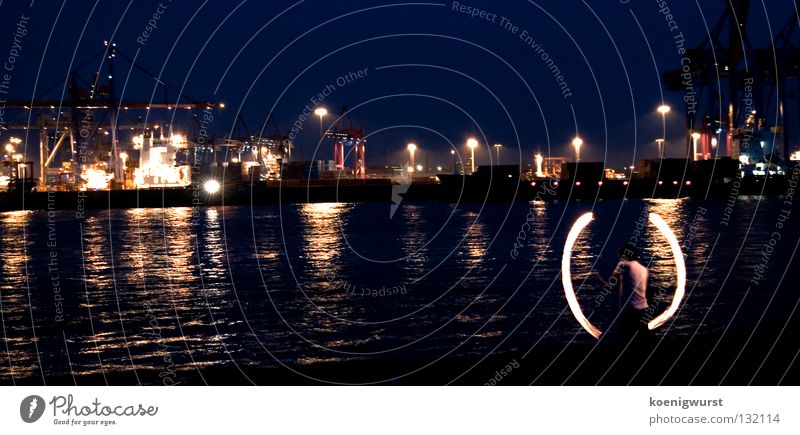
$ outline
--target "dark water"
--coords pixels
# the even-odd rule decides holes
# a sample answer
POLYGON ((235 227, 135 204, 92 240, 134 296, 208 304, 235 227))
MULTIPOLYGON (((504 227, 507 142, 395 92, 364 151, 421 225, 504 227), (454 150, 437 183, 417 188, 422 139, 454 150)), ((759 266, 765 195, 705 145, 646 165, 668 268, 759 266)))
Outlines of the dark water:
MULTIPOLYGON (((576 324, 567 307, 559 275, 562 249, 569 228, 580 214, 593 210, 596 218, 579 239, 573 256, 572 273, 583 309, 599 327, 606 328, 617 304, 613 296, 600 303, 600 287, 591 277, 592 267, 607 275, 615 264, 617 247, 635 235, 637 221, 647 209, 662 216, 673 229, 684 250, 688 275, 686 299, 677 317, 656 332, 673 337, 714 337, 745 332, 754 325, 781 330, 797 301, 796 292, 776 291, 798 241, 794 215, 783 229, 776 229, 780 211, 788 207, 782 198, 739 198, 730 213, 723 201, 674 200, 472 205, 405 204, 390 218, 389 204, 317 204, 277 207, 180 208, 96 211, 79 218, 71 212, 13 212, 0 214, 0 296, 4 342, 0 343, 0 382, 9 384, 23 379, 128 372, 133 383, 159 384, 184 369, 228 368, 232 370, 287 365, 298 371, 320 362, 357 360, 434 362, 445 356, 478 356, 595 341, 576 324), (771 237, 775 242, 761 282, 751 283, 771 237)), ((650 225, 637 240, 650 271, 651 287, 674 291, 675 266, 665 239, 650 225)))

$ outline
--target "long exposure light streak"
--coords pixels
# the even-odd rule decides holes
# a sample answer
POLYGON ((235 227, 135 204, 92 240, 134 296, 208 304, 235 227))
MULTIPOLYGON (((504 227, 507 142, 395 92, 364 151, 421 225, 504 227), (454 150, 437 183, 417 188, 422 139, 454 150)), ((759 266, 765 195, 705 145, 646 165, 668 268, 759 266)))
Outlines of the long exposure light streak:
MULTIPOLYGON (((602 332, 585 317, 578 301, 572 284, 571 269, 571 256, 574 245, 584 228, 590 224, 594 215, 590 212, 579 217, 573 225, 566 239, 562 256, 562 284, 568 305, 573 315, 580 325, 595 338, 599 338, 602 332)), ((676 313, 684 297, 686 278, 686 271, 684 259, 678 240, 666 222, 658 215, 654 213, 649 213, 649 222, 654 225, 667 240, 671 248, 676 267, 676 289, 671 303, 666 310, 651 320, 647 325, 649 330, 655 329, 662 325, 676 313)))

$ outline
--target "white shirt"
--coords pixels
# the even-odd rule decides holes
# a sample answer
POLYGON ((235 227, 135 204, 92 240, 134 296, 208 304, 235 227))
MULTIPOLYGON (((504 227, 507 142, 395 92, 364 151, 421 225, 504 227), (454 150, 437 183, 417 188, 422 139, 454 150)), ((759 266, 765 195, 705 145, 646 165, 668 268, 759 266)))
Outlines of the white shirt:
POLYGON ((643 309, 648 307, 648 303, 646 297, 646 293, 648 278, 648 269, 637 261, 629 261, 621 260, 616 267, 620 274, 621 287, 620 288, 620 307, 628 307, 636 309, 643 309))

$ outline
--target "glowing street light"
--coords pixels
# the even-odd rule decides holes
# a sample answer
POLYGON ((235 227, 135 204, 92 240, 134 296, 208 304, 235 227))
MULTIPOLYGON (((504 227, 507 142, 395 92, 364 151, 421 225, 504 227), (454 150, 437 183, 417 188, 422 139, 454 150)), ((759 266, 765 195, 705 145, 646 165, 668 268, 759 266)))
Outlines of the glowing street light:
POLYGON ((659 138, 655 140, 658 148, 658 155, 659 159, 663 159, 663 149, 665 141, 663 138, 659 138))
POLYGON ((478 146, 478 141, 474 138, 469 138, 467 141, 467 146, 470 150, 471 154, 471 173, 475 173, 475 150, 478 146))
MULTIPOLYGON (((665 104, 661 104, 657 109, 657 113, 658 111, 661 115, 662 119, 663 138, 666 138, 666 115, 671 111, 671 107, 665 104)), ((663 151, 664 139, 656 139, 657 145, 660 141, 659 158, 663 160, 663 151)))
POLYGON ((210 179, 204 183, 204 189, 207 193, 212 194, 214 194, 220 191, 221 187, 220 183, 216 180, 214 179, 210 179))
POLYGON ((542 165, 544 159, 540 152, 535 155, 536 173, 536 177, 541 178, 545 177, 544 176, 542 169, 542 165))
POLYGON ((579 136, 578 138, 577 136, 573 139, 572 144, 575 149, 576 158, 576 162, 580 162, 580 154, 581 146, 583 145, 583 141, 579 136))
POLYGON ((498 166, 500 163, 500 150, 502 146, 502 144, 494 144, 494 147, 496 151, 497 161, 498 166))
POLYGON ((456 155, 456 151, 453 149, 450 150, 450 151, 453 161, 453 173, 454 175, 458 174, 457 168, 456 155))
POLYGON ((701 137, 701 134, 698 132, 692 132, 691 136, 693 140, 693 160, 698 160, 697 157, 697 149, 698 141, 701 137))
POLYGON ((315 109, 314 114, 318 116, 320 121, 320 137, 324 136, 323 135, 323 117, 327 115, 328 113, 327 109, 323 107, 318 107, 320 108, 315 109))
POLYGON ((415 152, 417 148, 417 145, 413 143, 409 143, 408 145, 407 143, 407 149, 409 152, 410 158, 408 168, 409 173, 413 173, 416 165, 415 164, 415 152))

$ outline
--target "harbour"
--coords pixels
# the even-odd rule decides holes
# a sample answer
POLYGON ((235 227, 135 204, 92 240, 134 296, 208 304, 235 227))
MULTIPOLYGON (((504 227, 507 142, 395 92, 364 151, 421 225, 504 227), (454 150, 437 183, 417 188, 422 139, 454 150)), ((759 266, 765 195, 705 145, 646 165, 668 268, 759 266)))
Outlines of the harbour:
MULTIPOLYGON (((800 382, 799 297, 793 285, 800 235, 795 199, 800 178, 800 25, 795 2, 710 1, 695 5, 630 2, 460 2, 440 3, 264 2, 178 3, 0 4, 0 46, 4 49, 0 99, 0 386, 466 385, 470 386, 791 385, 800 382)), ((19 405, 23 424, 36 420, 38 397, 29 396, 19 405)))

